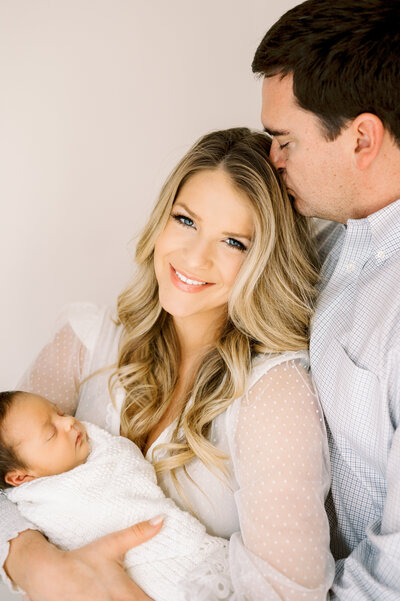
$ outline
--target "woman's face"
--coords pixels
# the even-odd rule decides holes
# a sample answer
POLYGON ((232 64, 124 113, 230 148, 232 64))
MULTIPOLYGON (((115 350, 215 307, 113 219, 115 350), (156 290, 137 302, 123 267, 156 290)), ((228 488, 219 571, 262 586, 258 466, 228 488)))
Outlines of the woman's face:
POLYGON ((178 321, 190 324, 194 327, 205 327, 225 314, 229 295, 239 270, 243 262, 253 234, 253 215, 248 197, 232 185, 230 178, 222 169, 199 171, 189 178, 182 187, 176 199, 166 226, 155 245, 154 260, 155 271, 159 287, 159 296, 162 307, 178 321))

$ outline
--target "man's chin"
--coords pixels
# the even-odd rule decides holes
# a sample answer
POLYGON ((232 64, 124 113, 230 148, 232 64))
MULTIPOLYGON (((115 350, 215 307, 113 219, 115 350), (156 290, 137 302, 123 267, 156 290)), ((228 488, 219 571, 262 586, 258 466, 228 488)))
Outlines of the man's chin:
POLYGON ((299 198, 294 196, 293 193, 289 192, 289 198, 293 208, 296 210, 299 214, 307 216, 307 213, 305 212, 305 208, 304 206, 299 199, 299 198))

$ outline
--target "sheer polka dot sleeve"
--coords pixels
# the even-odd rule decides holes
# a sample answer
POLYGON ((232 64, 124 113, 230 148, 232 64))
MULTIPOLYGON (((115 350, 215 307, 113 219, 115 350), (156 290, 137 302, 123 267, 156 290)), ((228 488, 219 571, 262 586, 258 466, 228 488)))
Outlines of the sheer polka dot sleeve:
POLYGON ((236 479, 239 485, 236 495, 241 531, 232 537, 231 546, 232 575, 236 583, 235 590, 243 591, 248 599, 298 601, 320 601, 325 598, 333 577, 333 561, 329 549, 329 528, 323 502, 329 487, 329 473, 328 454, 323 418, 306 369, 297 361, 293 360, 276 365, 259 378, 242 399, 238 411, 233 454, 236 479))
POLYGON ((78 337, 69 323, 59 329, 52 340, 42 350, 30 368, 23 377, 18 386, 22 390, 43 396, 55 403, 64 411, 71 414, 75 413, 78 401, 78 391, 87 354, 87 349, 78 337))
POLYGON ((42 350, 19 382, 17 387, 22 390, 44 396, 58 405, 60 409, 71 414, 75 413, 78 404, 80 392, 80 383, 89 373, 89 366, 101 328, 104 310, 90 303, 75 303, 65 307, 57 321, 54 336, 42 350))

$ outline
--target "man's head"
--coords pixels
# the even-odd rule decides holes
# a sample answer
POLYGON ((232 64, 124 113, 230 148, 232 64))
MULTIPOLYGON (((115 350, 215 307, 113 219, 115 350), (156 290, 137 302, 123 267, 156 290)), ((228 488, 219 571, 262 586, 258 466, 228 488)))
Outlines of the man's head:
POLYGON ((257 50, 253 62, 253 71, 264 76, 262 121, 266 129, 274 135, 270 156, 277 166, 282 169, 288 186, 296 199, 296 207, 300 212, 345 222, 349 218, 363 217, 399 198, 400 136, 400 33, 398 29, 400 5, 390 0, 308 0, 287 13, 268 31, 257 50))
POLYGON ((65 415, 51 402, 41 396, 15 391, 0 393, 0 489, 9 486, 18 486, 23 483, 28 482, 36 478, 59 474, 74 468, 86 461, 89 451, 88 437, 84 426, 72 416, 65 415))

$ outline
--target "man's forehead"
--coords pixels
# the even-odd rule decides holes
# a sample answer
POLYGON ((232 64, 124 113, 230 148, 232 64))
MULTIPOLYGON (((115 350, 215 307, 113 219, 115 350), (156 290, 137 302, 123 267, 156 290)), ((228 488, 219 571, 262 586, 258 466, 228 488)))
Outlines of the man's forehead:
POLYGON ((263 98, 264 99, 272 104, 278 100, 294 104, 293 83, 293 76, 289 74, 283 77, 279 74, 264 78, 262 86, 263 98))
POLYGON ((274 136, 284 135, 288 134, 287 120, 296 106, 294 102, 294 98, 292 88, 292 76, 288 75, 283 78, 281 76, 265 77, 264 79, 262 93, 262 122, 267 132, 274 136))

